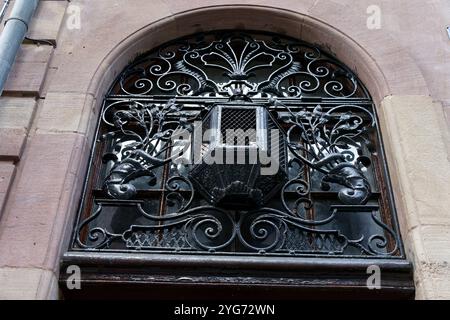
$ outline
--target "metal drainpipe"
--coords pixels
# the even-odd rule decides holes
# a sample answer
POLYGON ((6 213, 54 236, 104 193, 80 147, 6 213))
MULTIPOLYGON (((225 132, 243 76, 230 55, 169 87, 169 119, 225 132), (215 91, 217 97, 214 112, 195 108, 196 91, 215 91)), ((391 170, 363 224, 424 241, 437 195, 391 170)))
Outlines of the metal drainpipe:
POLYGON ((11 0, 4 0, 4 3, 1 10, 0 11, 0 24, 3 20, 4 16, 5 15, 11 0))
POLYGON ((4 29, 0 36, 0 95, 3 93, 4 86, 18 51, 22 43, 27 32, 29 23, 37 7, 39 0, 16 0, 9 18, 6 20, 4 29))

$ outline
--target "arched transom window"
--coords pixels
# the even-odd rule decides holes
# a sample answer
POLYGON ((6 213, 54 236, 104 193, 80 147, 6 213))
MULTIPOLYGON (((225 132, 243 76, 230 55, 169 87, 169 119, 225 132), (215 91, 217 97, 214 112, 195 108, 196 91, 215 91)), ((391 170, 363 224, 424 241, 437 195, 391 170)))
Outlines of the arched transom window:
POLYGON ((122 72, 104 100, 94 151, 72 246, 74 250, 87 250, 194 253, 199 252, 215 255, 222 253, 301 256, 324 255, 391 257, 403 255, 388 184, 373 102, 366 90, 353 73, 331 56, 312 45, 290 38, 269 34, 238 32, 213 32, 185 38, 166 44, 139 57, 122 72))
MULTIPOLYGON (((391 297, 409 297, 414 290, 409 262, 405 258, 390 187, 375 107, 366 89, 350 69, 316 46, 283 36, 258 32, 216 31, 177 39, 139 56, 116 78, 104 100, 83 193, 69 250, 64 254, 62 266, 78 265, 82 268, 84 293, 96 296, 131 294, 141 298, 140 292, 158 297, 164 292, 155 288, 175 288, 174 294, 182 298, 181 288, 187 288, 185 296, 190 297, 192 288, 220 288, 206 293, 206 297, 248 292, 256 296, 265 292, 250 288, 265 288, 280 297, 306 289, 308 298, 314 288, 321 294, 326 286, 339 297, 345 292, 367 293, 367 278, 371 272, 382 271, 382 283, 391 297), (99 291, 100 284, 107 289, 99 291)), ((66 290, 65 295, 77 294, 66 290)))
POLYGON ((404 258, 373 103, 367 91, 352 71, 316 46, 283 36, 254 32, 223 31, 199 34, 176 40, 140 56, 121 73, 105 98, 85 189, 70 250, 151 254, 227 256, 278 257, 299 257, 404 258))

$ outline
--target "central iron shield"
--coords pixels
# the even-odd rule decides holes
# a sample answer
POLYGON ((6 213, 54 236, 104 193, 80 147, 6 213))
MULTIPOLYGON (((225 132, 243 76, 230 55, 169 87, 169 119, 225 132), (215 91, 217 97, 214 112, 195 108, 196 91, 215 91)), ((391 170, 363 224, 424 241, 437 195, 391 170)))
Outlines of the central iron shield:
POLYGON ((277 193, 287 180, 286 145, 282 130, 265 107, 243 102, 238 104, 234 103, 223 104, 214 106, 205 117, 202 124, 202 136, 203 142, 200 150, 194 152, 200 153, 200 161, 194 165, 189 176, 196 188, 210 204, 224 207, 238 209, 246 209, 262 206, 277 193), (264 174, 268 168, 277 168, 269 174, 264 174))

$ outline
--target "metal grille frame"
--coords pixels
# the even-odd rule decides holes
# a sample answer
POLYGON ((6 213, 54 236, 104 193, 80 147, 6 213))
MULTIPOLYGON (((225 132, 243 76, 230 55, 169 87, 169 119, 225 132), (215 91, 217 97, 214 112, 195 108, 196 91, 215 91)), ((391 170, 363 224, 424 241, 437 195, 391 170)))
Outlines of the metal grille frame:
MULTIPOLYGON (((351 285, 365 292, 364 269, 373 263, 385 269, 387 291, 401 293, 398 297, 411 297, 414 291, 411 266, 406 257, 401 239, 375 106, 368 92, 351 71, 318 47, 293 39, 265 33, 233 30, 212 32, 178 39, 139 57, 120 75, 105 98, 83 193, 70 247, 63 257, 63 267, 73 263, 81 264, 89 271, 85 282, 89 286, 97 282, 102 276, 93 271, 95 265, 119 275, 120 283, 129 281, 130 277, 141 278, 136 283, 156 283, 143 275, 149 273, 169 287, 180 283, 174 275, 190 275, 194 282, 184 287, 190 288, 197 283, 210 283, 221 288, 224 283, 236 283, 235 268, 244 275, 253 272, 254 280, 241 280, 244 285, 253 286, 269 284, 281 289, 288 280, 297 293, 305 291, 305 278, 314 283, 308 288, 333 287, 332 281, 317 275, 310 267, 338 272, 342 278, 353 278, 351 282, 335 284, 331 291, 342 292, 351 285), (199 195, 187 174, 173 169, 169 151, 151 150, 155 133, 148 123, 153 122, 163 128, 166 122, 176 125, 164 129, 186 128, 192 120, 202 120, 212 107, 230 104, 265 106, 274 122, 284 133, 279 142, 290 146, 284 153, 288 175, 277 195, 262 207, 245 210, 229 210, 212 205, 199 195), (121 210, 136 219, 118 223, 117 231, 111 231, 112 218, 102 218, 104 209, 107 215, 121 210), (309 132, 318 132, 328 141, 330 150, 321 154, 321 144, 310 144, 309 132), (223 272, 211 274, 208 269, 226 261, 223 272), (345 219, 356 213, 363 217, 346 224, 345 219), (136 261, 149 268, 144 274, 137 268, 136 261), (227 53, 226 49, 240 48, 240 55, 227 53), (347 134, 346 139, 334 138, 341 130, 347 134), (367 232, 358 238, 353 229, 367 232), (259 242, 258 231, 268 236, 259 242), (131 119, 138 125, 126 127, 131 119), (152 205, 148 199, 159 199, 152 205), (157 271, 166 264, 166 271, 157 271), (292 269, 304 270, 302 275, 292 269), (205 228, 196 234, 203 223, 205 228), (181 51, 184 58, 176 58, 181 51), (350 142, 355 137, 364 139, 350 142), (193 267, 198 271, 185 269, 193 267)), ((165 130, 158 129, 156 139, 164 142, 165 130)))

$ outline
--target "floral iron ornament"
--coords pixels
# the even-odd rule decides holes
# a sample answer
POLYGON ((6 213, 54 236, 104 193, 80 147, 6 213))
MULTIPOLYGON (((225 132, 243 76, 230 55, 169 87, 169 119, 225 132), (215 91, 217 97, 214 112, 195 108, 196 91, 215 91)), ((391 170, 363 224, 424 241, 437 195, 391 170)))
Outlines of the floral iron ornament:
POLYGON ((356 150, 368 142, 363 138, 363 134, 367 132, 368 127, 360 114, 364 114, 369 118, 369 127, 374 127, 375 123, 373 115, 363 108, 352 105, 342 105, 324 112, 319 104, 312 112, 304 110, 294 113, 291 109, 275 99, 271 99, 268 104, 274 106, 283 106, 289 112, 289 116, 283 120, 291 126, 287 132, 287 140, 290 151, 299 159, 310 167, 323 173, 322 189, 327 190, 331 189, 329 183, 335 183, 344 187, 339 191, 338 196, 343 204, 365 204, 371 195, 370 184, 361 169, 371 161, 368 157, 361 157, 355 160, 355 155, 349 150, 352 145, 356 150), (293 134, 299 130, 300 141, 295 141, 293 134), (357 110, 360 113, 351 112, 357 110))
POLYGON ((173 137, 182 130, 189 128, 187 115, 181 113, 182 105, 176 104, 175 100, 171 100, 166 104, 160 107, 136 103, 127 104, 125 109, 114 110, 111 124, 106 117, 110 111, 115 109, 115 103, 105 110, 103 120, 116 129, 108 133, 104 138, 118 136, 120 137, 115 146, 116 153, 105 154, 104 160, 112 160, 116 161, 105 181, 105 188, 111 197, 117 199, 129 199, 135 196, 137 191, 133 181, 141 177, 147 177, 149 186, 156 184, 156 176, 152 170, 171 162, 175 156, 170 152, 175 146, 173 137), (178 115, 176 120, 168 119, 174 115, 178 115), (129 138, 134 139, 130 144, 129 138), (124 145, 120 139, 124 139, 124 145), (120 153, 120 162, 118 157, 120 153))
MULTIPOLYGON (((348 109, 358 107, 345 105, 337 107, 324 113, 319 105, 312 112, 303 110, 294 114, 289 107, 272 98, 268 103, 276 107, 283 106, 291 115, 283 120, 291 126, 287 132, 287 146, 294 155, 308 166, 324 174, 322 181, 322 187, 325 191, 330 189, 330 182, 343 186, 337 195, 343 204, 365 204, 370 196, 370 183, 361 171, 363 158, 358 158, 356 163, 354 154, 349 150, 351 146, 359 148, 364 141, 361 136, 367 129, 361 116, 356 113, 351 113, 348 109), (295 141, 293 134, 298 130, 301 141, 295 141), (338 112, 346 109, 346 112, 338 112)), ((187 128, 187 118, 181 119, 177 122, 171 121, 165 122, 166 117, 171 113, 180 113, 182 106, 172 100, 160 109, 154 107, 147 109, 132 104, 129 111, 120 110, 114 114, 114 125, 123 134, 139 137, 138 142, 126 145, 126 151, 122 150, 123 156, 122 160, 115 164, 105 182, 109 195, 118 199, 131 199, 136 193, 136 189, 131 181, 143 176, 149 177, 149 185, 154 184, 156 177, 152 170, 173 160, 173 156, 165 158, 160 156, 173 148, 174 135, 187 128), (144 137, 125 128, 130 121, 135 121, 140 128, 144 128, 144 137), (158 129, 154 132, 153 125, 156 121, 158 129), (146 122, 147 115, 150 127, 146 122)), ((370 119, 370 126, 374 125, 373 116, 366 110, 359 108, 359 112, 363 111, 370 119)), ((365 163, 371 160, 364 158, 365 163)), ((237 180, 233 185, 239 184, 237 180)))

